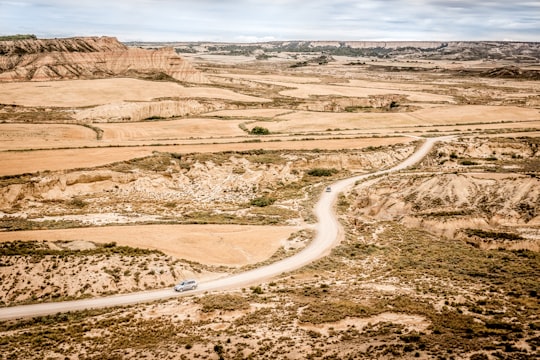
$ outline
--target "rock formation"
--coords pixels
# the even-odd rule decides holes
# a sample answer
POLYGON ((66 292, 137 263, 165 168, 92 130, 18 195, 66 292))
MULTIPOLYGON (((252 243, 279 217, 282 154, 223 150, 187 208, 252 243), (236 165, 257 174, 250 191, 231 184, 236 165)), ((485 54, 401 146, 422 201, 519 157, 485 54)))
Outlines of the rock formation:
POLYGON ((0 41, 0 81, 40 81, 70 79, 89 79, 126 76, 133 76, 149 78, 173 78, 180 81, 191 82, 206 82, 205 76, 189 63, 175 53, 172 48, 164 48, 157 50, 150 50, 129 48, 119 42, 116 38, 106 37, 89 37, 87 38, 48 39, 30 39, 10 41, 0 41))
POLYGON ((215 101, 206 103, 192 99, 177 101, 171 100, 144 102, 129 102, 113 103, 80 110, 75 114, 75 118, 81 121, 104 122, 108 122, 112 121, 117 122, 127 122, 140 121, 154 117, 157 118, 167 118, 199 114, 216 110, 228 109, 233 107, 231 104, 226 106, 224 102, 215 101))

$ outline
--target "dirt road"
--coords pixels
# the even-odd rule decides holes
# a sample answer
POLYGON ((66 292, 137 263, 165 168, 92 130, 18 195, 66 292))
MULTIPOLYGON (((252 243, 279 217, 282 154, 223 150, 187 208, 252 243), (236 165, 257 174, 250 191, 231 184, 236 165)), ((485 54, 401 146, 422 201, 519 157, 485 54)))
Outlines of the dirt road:
POLYGON ((451 137, 428 138, 423 145, 410 157, 393 168, 342 180, 331 185, 332 191, 323 193, 314 210, 319 221, 316 226, 317 234, 314 240, 302 251, 293 256, 266 266, 242 273, 219 279, 201 283, 197 290, 184 293, 175 293, 171 288, 98 298, 10 307, 0 309, 0 320, 4 320, 53 314, 61 312, 126 305, 164 299, 182 295, 191 295, 198 294, 208 291, 215 291, 243 287, 261 282, 280 274, 297 269, 325 255, 338 243, 342 236, 341 229, 333 209, 338 194, 357 181, 376 175, 380 175, 404 169, 420 161, 431 149, 435 142, 446 140, 451 137))

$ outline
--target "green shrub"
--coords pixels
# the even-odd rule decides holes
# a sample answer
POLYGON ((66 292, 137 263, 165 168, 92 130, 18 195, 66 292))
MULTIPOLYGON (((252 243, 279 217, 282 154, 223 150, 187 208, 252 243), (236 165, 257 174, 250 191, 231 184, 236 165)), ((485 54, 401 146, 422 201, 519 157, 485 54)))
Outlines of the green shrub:
POLYGON ((348 317, 362 317, 371 316, 377 312, 372 309, 352 301, 344 300, 338 301, 328 301, 314 302, 310 304, 305 308, 302 311, 298 318, 301 322, 306 323, 320 324, 323 323, 340 321, 348 317))
POLYGON ((315 168, 308 171, 307 174, 311 176, 322 177, 326 177, 331 176, 339 171, 333 168, 329 169, 323 168, 315 168))
POLYGON ((253 287, 249 288, 251 289, 253 293, 258 295, 263 294, 263 291, 261 287, 259 286, 255 286, 257 287, 253 287))
POLYGON ((270 134, 270 131, 266 128, 258 126, 255 126, 255 127, 251 129, 249 133, 253 135, 266 135, 270 134))
POLYGON ((263 196, 258 198, 253 199, 250 201, 250 205, 260 207, 265 207, 273 204, 276 200, 276 198, 263 196))
POLYGON ((87 202, 79 198, 73 198, 69 203, 69 205, 79 208, 83 208, 83 207, 87 206, 87 202))
POLYGON ((487 231, 479 229, 472 229, 464 229, 465 234, 469 236, 475 236, 481 238, 493 239, 514 240, 523 240, 523 237, 517 234, 512 233, 500 232, 487 231))

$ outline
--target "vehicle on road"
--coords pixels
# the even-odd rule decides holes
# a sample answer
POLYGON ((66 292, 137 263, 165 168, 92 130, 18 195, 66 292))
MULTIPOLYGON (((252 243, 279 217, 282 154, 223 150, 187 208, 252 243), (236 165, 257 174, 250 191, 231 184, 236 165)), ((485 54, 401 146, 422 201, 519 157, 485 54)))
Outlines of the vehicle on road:
POLYGON ((331 192, 331 187, 327 187, 326 190, 326 192, 331 192))
POLYGON ((174 289, 175 291, 180 292, 189 290, 193 290, 197 288, 198 284, 196 280, 192 279, 188 280, 185 280, 175 286, 174 289))

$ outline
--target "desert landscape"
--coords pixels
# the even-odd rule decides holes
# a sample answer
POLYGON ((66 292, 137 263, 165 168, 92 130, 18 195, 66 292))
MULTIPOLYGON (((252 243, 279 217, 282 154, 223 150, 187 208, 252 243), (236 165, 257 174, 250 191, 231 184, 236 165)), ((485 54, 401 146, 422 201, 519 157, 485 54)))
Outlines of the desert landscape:
POLYGON ((540 44, 518 42, 332 42, 300 41, 256 43, 154 42, 120 42, 112 37, 41 39, 30 37, 0 42, 0 359, 262 359, 375 359, 532 359, 540 356, 540 44), (329 219, 320 217, 320 201, 329 201, 328 212, 336 216, 335 238, 310 260, 282 273, 270 272, 271 266, 300 258, 316 244, 329 219), (158 294, 151 300, 70 311, 67 304, 141 294, 158 294), (15 316, 16 311, 66 302, 65 310, 15 316), (172 286, 185 279, 197 279, 200 290, 176 294, 172 286), (239 287, 228 280, 257 269, 264 275, 239 287))

